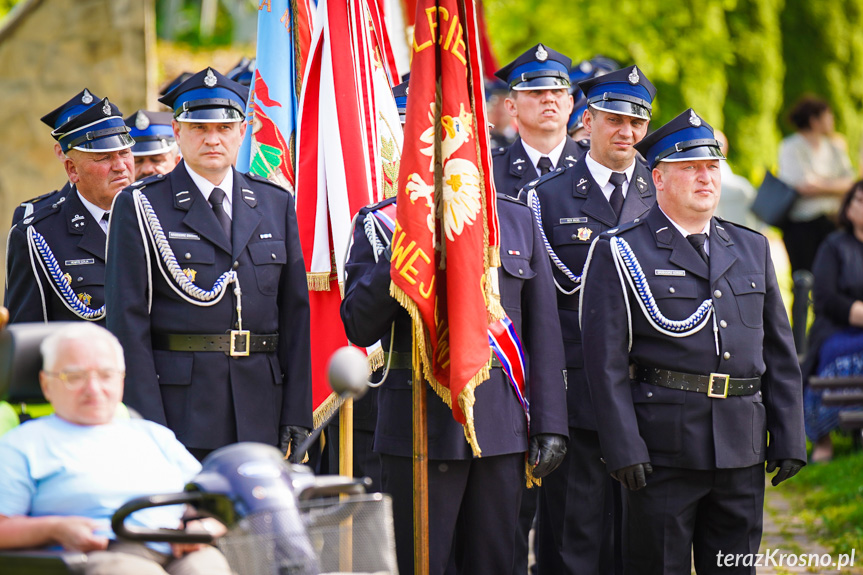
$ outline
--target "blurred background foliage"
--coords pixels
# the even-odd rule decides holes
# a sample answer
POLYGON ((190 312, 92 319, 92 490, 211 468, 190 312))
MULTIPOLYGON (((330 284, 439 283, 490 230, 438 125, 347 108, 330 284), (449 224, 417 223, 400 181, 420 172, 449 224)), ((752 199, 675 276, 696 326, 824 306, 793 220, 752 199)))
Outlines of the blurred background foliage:
MULTIPOLYGON (((847 138, 853 162, 858 163, 863 133, 863 0, 816 2, 805 0, 618 0, 612 4, 603 0, 483 0, 490 36, 501 65, 540 41, 571 57, 575 63, 601 53, 624 64, 636 63, 659 89, 652 124, 655 129, 689 106, 727 134, 730 143, 729 158, 735 171, 759 184, 765 168, 775 168, 779 140, 791 131, 785 113, 805 92, 826 98, 835 112, 837 130, 847 138)), ((156 0, 160 83, 171 79, 184 70, 196 70, 208 65, 227 72, 242 55, 253 56, 258 0, 156 0)), ((0 0, 0 19, 21 0, 0 0)))

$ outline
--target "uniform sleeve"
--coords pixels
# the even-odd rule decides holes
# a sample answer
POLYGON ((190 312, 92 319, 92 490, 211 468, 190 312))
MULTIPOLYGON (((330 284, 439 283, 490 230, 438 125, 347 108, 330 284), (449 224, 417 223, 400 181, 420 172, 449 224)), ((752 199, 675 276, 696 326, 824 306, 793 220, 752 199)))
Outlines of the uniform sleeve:
POLYGON ((5 304, 10 314, 10 323, 33 322, 40 322, 45 321, 42 297, 51 295, 43 292, 52 288, 41 281, 41 277, 36 275, 31 262, 25 230, 17 225, 10 233, 8 250, 7 277, 8 286, 5 300, 5 304))
POLYGON ((819 247, 813 265, 813 293, 814 309, 816 314, 826 316, 835 324, 841 326, 848 326, 850 311, 855 299, 839 289, 838 281, 841 273, 841 262, 838 251, 840 249, 835 242, 833 237, 821 243, 819 247))
MULTIPOLYGON (((149 308, 149 295, 152 288, 146 257, 150 247, 144 245, 138 223, 132 194, 127 190, 117 195, 113 205, 107 245, 105 286, 106 316, 106 326, 119 340, 123 347, 126 365, 124 402, 136 410, 146 419, 166 425, 166 419, 153 357, 149 308)), ((155 273, 156 262, 151 260, 152 266, 155 273)))
POLYGON ((787 313, 780 292, 766 238, 762 238, 766 262, 765 273, 767 286, 764 305, 764 341, 763 350, 766 370, 762 377, 762 394, 766 412, 769 437, 767 461, 791 458, 806 461, 805 437, 803 423, 802 388, 802 377, 787 313))
POLYGON ((305 266, 299 236, 296 212, 293 198, 289 195, 285 217, 287 252, 287 261, 280 279, 278 299, 279 311, 279 358, 284 376, 284 388, 280 425, 294 425, 312 428, 311 348, 310 335, 310 308, 305 266))
POLYGON ((584 357, 590 360, 584 362, 591 398, 595 411, 602 452, 609 471, 614 471, 627 466, 650 461, 647 447, 639 432, 632 396, 629 374, 628 330, 627 307, 608 239, 600 238, 595 246, 582 281, 582 341, 584 357))
POLYGON ((29 466, 23 453, 7 441, 1 441, 0 446, 0 515, 10 516, 21 515, 28 515, 31 509, 31 503, 36 491, 36 485, 29 473, 29 466))
POLYGON ((345 295, 340 308, 341 317, 349 340, 354 344, 367 347, 372 345, 387 335, 401 308, 398 303, 390 294, 390 261, 382 255, 376 263, 372 249, 362 225, 363 212, 359 214, 353 236, 353 242, 346 267, 345 295))
POLYGON ((531 214, 526 214, 533 234, 533 246, 530 264, 537 276, 525 282, 522 292, 522 338, 527 349, 529 370, 528 377, 531 422, 530 434, 551 433, 568 436, 567 402, 564 376, 565 358, 555 291, 550 264, 542 243, 538 228, 531 214))

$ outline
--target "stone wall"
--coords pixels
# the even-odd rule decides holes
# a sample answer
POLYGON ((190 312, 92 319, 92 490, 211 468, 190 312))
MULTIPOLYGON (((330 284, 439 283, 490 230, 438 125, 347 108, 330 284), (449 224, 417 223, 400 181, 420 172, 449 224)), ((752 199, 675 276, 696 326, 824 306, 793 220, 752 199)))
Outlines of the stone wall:
POLYGON ((0 177, 0 235, 3 239, 4 264, 0 270, 0 279, 5 269, 5 238, 14 208, 22 201, 61 187, 67 179, 62 164, 54 157, 51 130, 38 119, 86 87, 100 97, 108 97, 126 115, 139 108, 156 105, 155 66, 155 29, 154 0, 27 0, 17 6, 0 29, 0 177))

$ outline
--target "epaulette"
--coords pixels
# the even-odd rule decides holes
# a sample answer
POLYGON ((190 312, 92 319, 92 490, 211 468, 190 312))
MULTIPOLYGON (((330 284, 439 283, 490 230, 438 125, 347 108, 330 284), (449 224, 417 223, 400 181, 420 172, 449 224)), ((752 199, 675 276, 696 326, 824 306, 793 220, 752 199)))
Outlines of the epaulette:
POLYGON ((379 202, 370 204, 366 206, 361 209, 364 213, 368 213, 376 210, 396 202, 396 196, 389 198, 387 198, 379 202))
POLYGON ((60 192, 57 190, 53 191, 49 192, 36 197, 25 201, 20 203, 20 207, 25 207, 26 204, 32 204, 30 205, 36 204, 60 192))
POLYGON ((155 174, 134 182, 128 187, 134 188, 139 190, 142 189, 148 185, 153 183, 164 179, 166 175, 160 174, 155 174))
POLYGON ((45 205, 37 210, 29 216, 25 218, 19 223, 24 226, 28 226, 40 221, 58 212, 66 199, 65 196, 60 198, 55 202, 49 205, 45 205))
POLYGON ((250 173, 244 173, 243 175, 256 182, 266 184, 284 193, 290 194, 290 191, 279 185, 263 177, 256 174, 250 173))
POLYGON ((725 225, 730 225, 740 229, 748 231, 758 235, 763 237, 763 234, 757 230, 748 227, 738 223, 727 220, 717 216, 713 216, 718 222, 722 222, 725 225))
POLYGON ((493 157, 495 157, 503 154, 506 153, 506 152, 508 148, 506 147, 498 147, 494 149, 491 151, 493 157))
POLYGON ((559 176, 565 172, 566 168, 561 166, 531 181, 523 187, 523 191, 527 192, 559 176))
POLYGON ((527 206, 517 198, 514 198, 502 192, 497 192, 496 196, 498 201, 502 201, 502 200, 510 202, 526 208, 527 206))
POLYGON ((613 236, 615 235, 619 235, 632 229, 642 224, 645 220, 642 218, 636 218, 636 219, 605 231, 603 235, 613 236))

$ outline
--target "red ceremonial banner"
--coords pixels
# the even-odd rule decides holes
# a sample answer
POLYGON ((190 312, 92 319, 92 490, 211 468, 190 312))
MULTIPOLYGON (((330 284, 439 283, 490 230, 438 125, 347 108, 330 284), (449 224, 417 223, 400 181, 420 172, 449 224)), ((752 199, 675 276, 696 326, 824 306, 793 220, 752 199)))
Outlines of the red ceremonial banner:
POLYGON ((391 293, 413 317, 414 341, 423 373, 437 394, 452 408, 454 418, 464 425, 466 437, 476 455, 482 454, 475 435, 473 420, 476 387, 489 377, 490 352, 487 329, 490 322, 503 315, 495 295, 498 231, 485 116, 476 15, 473 0, 421 0, 417 3, 404 143, 399 174, 396 226, 392 242, 391 293))

